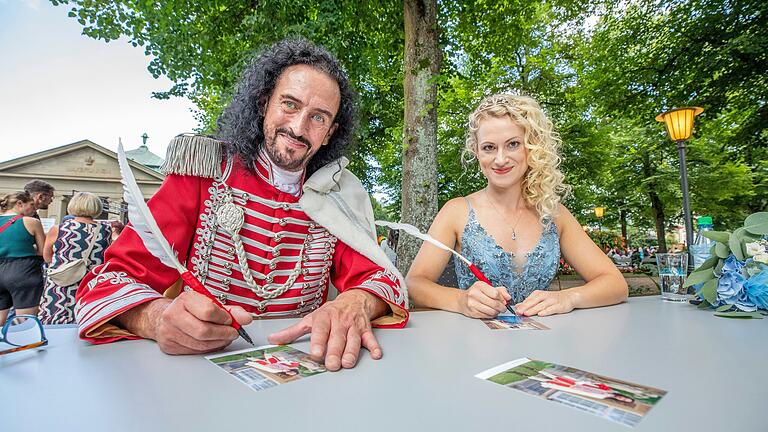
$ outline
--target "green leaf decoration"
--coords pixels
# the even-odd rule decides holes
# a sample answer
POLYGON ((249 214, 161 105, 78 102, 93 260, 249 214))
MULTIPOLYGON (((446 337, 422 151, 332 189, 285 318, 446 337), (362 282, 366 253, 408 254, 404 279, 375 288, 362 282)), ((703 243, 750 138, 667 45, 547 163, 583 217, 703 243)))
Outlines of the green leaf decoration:
POLYGON ((726 231, 704 231, 703 236, 709 239, 721 243, 727 244, 729 240, 731 233, 726 231))
POLYGON ((692 273, 687 277, 685 282, 683 288, 689 287, 697 284, 702 283, 715 278, 714 272, 710 269, 706 269, 702 270, 698 270, 692 273))
POLYGON ((714 315, 717 316, 729 318, 752 319, 763 319, 763 315, 759 312, 755 311, 756 312, 745 312, 736 310, 738 311, 722 312, 715 312, 714 315))
POLYGON ((707 302, 710 304, 715 304, 717 300, 717 296, 716 292, 718 281, 718 279, 711 279, 704 284, 698 294, 707 302))
POLYGON ((714 268, 717 263, 718 263, 720 259, 721 258, 717 257, 713 252, 710 257, 706 260, 696 269, 694 270, 697 272, 702 270, 714 268))
POLYGON ((736 258, 740 261, 744 261, 746 258, 744 248, 741 240, 744 232, 744 228, 737 228, 731 235, 729 239, 729 246, 732 252, 736 258))
POLYGON ((716 312, 725 312, 730 310, 734 308, 734 306, 730 304, 726 304, 726 305, 721 306, 716 309, 716 312))
POLYGON ((704 300, 697 306, 699 310, 700 309, 708 309, 712 307, 712 305, 708 302, 705 300, 704 300))
POLYGON ((745 259, 749 258, 746 252, 746 244, 752 242, 759 241, 763 236, 753 234, 744 229, 741 228, 735 231, 739 231, 738 239, 744 254, 745 259))
POLYGON ((714 274, 718 277, 721 275, 725 260, 724 259, 720 259, 714 270, 714 274))
POLYGON ((750 233, 756 235, 768 235, 768 212, 757 212, 747 217, 744 224, 744 229, 750 233))
POLYGON ((720 258, 726 259, 729 255, 730 253, 730 249, 727 245, 723 243, 717 242, 716 245, 715 251, 716 255, 720 258))

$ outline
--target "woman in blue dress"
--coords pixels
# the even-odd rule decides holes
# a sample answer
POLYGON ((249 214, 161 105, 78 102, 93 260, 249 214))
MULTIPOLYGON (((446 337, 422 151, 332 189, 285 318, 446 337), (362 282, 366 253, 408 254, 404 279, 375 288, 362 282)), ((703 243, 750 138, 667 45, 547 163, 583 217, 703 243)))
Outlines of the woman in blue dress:
POLYGON ((454 311, 474 318, 491 318, 506 310, 506 303, 514 304, 517 313, 526 316, 566 313, 576 308, 587 308, 615 304, 626 300, 628 293, 626 282, 614 265, 586 234, 579 223, 559 201, 567 191, 559 166, 561 141, 551 122, 534 99, 524 96, 502 94, 487 97, 469 117, 465 154, 477 160, 482 173, 487 180, 486 187, 467 196, 450 200, 441 209, 429 231, 432 236, 465 256, 487 276, 493 286, 478 281, 464 264, 454 259, 459 290, 436 283, 449 260, 451 254, 425 242, 416 257, 406 279, 412 301, 416 305, 454 311), (556 273, 561 254, 587 282, 582 286, 559 291, 548 291, 549 286, 556 273))

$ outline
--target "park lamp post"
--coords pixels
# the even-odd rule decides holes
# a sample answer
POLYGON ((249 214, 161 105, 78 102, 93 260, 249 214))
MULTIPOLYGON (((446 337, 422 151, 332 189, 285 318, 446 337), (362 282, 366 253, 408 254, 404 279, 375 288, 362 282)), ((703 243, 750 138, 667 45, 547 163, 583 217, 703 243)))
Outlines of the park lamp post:
POLYGON ((598 206, 594 208, 594 213, 598 221, 599 226, 599 230, 602 231, 601 220, 603 218, 605 210, 605 207, 599 206, 598 206))
POLYGON ((693 129, 694 118, 703 112, 703 108, 699 107, 685 107, 681 108, 676 108, 658 115, 655 119, 660 122, 664 122, 671 140, 677 144, 680 161, 680 171, 681 185, 686 236, 686 248, 688 252, 688 269, 690 272, 693 268, 693 261, 690 248, 693 242, 692 224, 689 200, 689 192, 687 174, 685 150, 685 141, 691 137, 693 129))

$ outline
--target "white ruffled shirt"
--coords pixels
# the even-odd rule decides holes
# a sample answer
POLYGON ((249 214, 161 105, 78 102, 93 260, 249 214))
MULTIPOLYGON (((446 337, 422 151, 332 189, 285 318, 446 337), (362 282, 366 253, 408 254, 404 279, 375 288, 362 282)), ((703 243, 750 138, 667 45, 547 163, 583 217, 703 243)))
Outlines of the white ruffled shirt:
POLYGON ((266 152, 264 152, 265 158, 270 162, 272 173, 272 179, 274 187, 283 192, 296 196, 298 196, 301 190, 301 181, 304 174, 304 170, 294 172, 283 169, 273 162, 272 160, 266 152))

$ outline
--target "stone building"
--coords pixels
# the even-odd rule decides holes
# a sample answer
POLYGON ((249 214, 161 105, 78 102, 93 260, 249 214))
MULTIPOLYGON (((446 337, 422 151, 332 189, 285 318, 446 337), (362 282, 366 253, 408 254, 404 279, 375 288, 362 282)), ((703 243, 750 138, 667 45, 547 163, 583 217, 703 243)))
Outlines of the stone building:
MULTIPOLYGON (((75 192, 86 191, 101 197, 105 204, 105 212, 100 218, 125 220, 121 180, 116 153, 88 140, 87 139, 0 163, 0 195, 23 189, 24 184, 33 179, 43 180, 53 185, 56 190, 54 198, 48 210, 39 212, 41 217, 54 218, 57 224, 66 213, 67 204, 75 192)), ((154 169, 132 160, 128 160, 145 199, 149 199, 161 185, 165 176, 154 169)), ((143 155, 145 159, 150 157, 140 148, 133 152, 143 155)), ((151 160, 157 165, 157 156, 151 160)))

